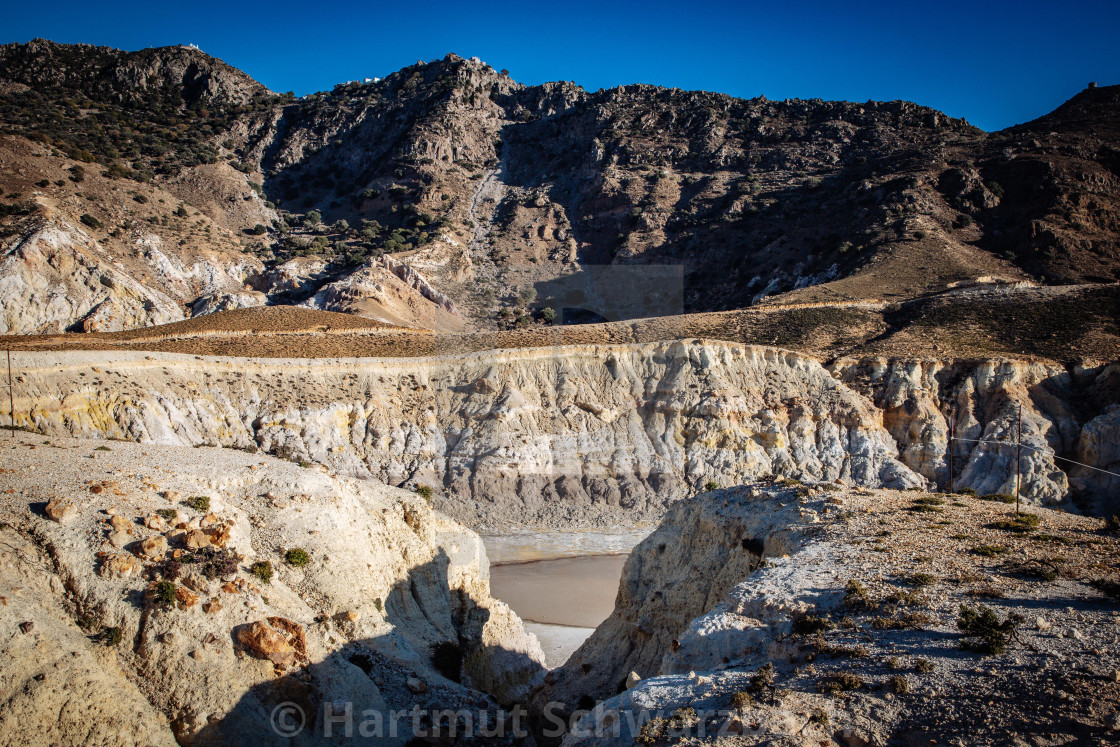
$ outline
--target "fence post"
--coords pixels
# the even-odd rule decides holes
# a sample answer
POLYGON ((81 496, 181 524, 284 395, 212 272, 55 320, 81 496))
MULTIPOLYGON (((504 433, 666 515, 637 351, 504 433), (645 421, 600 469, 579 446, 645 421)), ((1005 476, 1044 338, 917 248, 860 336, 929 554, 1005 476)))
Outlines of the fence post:
POLYGON ((9 437, 14 439, 15 426, 14 393, 11 370, 11 352, 9 347, 7 350, 7 365, 10 407, 10 422, 9 437))
POLYGON ((954 493, 954 453, 953 453, 955 437, 955 409, 950 414, 950 426, 949 449, 949 479, 947 492, 954 493))
POLYGON ((1022 434, 1022 404, 1019 402, 1018 417, 1017 457, 1016 466, 1016 515, 1018 516, 1020 512, 1020 497, 1021 475, 1022 434))

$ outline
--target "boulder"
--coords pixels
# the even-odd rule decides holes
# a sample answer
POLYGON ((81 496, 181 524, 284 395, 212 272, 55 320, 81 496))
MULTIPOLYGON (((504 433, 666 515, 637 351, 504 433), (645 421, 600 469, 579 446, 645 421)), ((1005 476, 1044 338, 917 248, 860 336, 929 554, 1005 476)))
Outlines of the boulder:
POLYGON ((126 579, 131 578, 139 578, 143 571, 143 564, 136 558, 130 555, 115 554, 108 557, 103 563, 99 574, 103 577, 126 579))
POLYGON ((306 637, 302 626, 284 618, 272 616, 241 627, 236 634, 237 639, 252 656, 268 660, 279 666, 291 666, 300 662, 306 662, 306 637))
POLYGON ((59 498, 54 498, 47 503, 46 512, 49 517, 55 521, 61 523, 73 517, 77 512, 77 506, 70 500, 59 498))
POLYGON ((140 544, 138 555, 145 560, 153 562, 162 560, 167 552, 168 548, 167 538, 162 535, 155 535, 144 539, 140 544))
POLYGON ((196 529, 188 532, 184 539, 184 543, 187 548, 191 550, 197 550, 202 549, 211 545, 211 541, 209 537, 205 532, 196 529))

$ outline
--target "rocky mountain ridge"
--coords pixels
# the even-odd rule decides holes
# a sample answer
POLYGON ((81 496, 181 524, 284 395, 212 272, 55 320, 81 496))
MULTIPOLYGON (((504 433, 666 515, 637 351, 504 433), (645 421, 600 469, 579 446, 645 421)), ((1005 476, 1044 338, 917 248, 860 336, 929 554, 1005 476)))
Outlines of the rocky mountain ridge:
MULTIPOLYGON (((203 288, 169 294, 158 273, 134 280, 175 300, 188 314, 246 304, 279 302, 275 287, 258 279, 290 260, 309 256, 323 262, 297 300, 309 299, 386 253, 423 275, 472 325, 487 328, 541 323, 545 307, 569 322, 739 308, 777 296, 785 301, 842 302, 867 298, 906 299, 966 282, 1112 283, 1117 279, 1115 86, 1088 89, 1049 117, 991 135, 928 108, 905 102, 770 101, 636 85, 589 93, 569 82, 526 87, 476 59, 447 58, 408 67, 373 83, 347 83, 298 100, 276 96, 198 50, 175 48, 128 53, 39 42, 4 47, 0 59, 0 124, 13 137, 0 139, 0 158, 15 150, 21 162, 4 185, 8 255, 49 203, 73 202, 72 166, 105 173, 123 187, 130 177, 171 192, 175 202, 141 189, 157 222, 173 225, 182 202, 214 224, 162 237, 169 256, 211 249, 247 256, 236 264, 261 266, 224 300, 203 288), (604 303, 596 286, 619 267, 643 268, 656 293, 621 310, 604 303), (37 62, 62 61, 47 79, 29 73, 37 62), (53 157, 63 178, 36 167, 53 157), (150 133, 131 126, 151 116, 150 133), (151 102, 155 114, 146 115, 136 102, 151 102), (665 264, 679 269, 663 278, 657 274, 665 264)), ((71 226, 86 214, 100 224, 91 237, 114 256, 141 256, 143 239, 130 226, 128 189, 91 204, 66 208, 71 226)), ((163 315, 123 314, 116 328, 156 323, 163 315)), ((99 301, 90 297, 63 326, 76 328, 99 301)), ((421 313, 417 327, 441 323, 421 313)), ((12 331, 47 331, 31 323, 12 331)))

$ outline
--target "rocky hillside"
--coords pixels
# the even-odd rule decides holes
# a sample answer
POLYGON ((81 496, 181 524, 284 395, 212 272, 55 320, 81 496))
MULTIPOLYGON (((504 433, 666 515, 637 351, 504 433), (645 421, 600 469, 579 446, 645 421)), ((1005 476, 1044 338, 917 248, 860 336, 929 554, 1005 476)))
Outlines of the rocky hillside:
POLYGON ((132 53, 39 41, 0 49, 0 149, 6 255, 10 260, 44 223, 111 256, 136 258, 128 276, 145 291, 102 292, 82 278, 36 280, 42 269, 17 257, 2 273, 28 276, 18 289, 23 308, 45 303, 27 289, 50 283, 81 299, 72 308, 8 323, 15 333, 75 328, 105 299, 128 310, 96 328, 118 329, 168 320, 167 298, 185 314, 263 303, 293 303, 376 316, 374 284, 360 275, 386 253, 430 283, 437 305, 462 315, 448 319, 433 311, 402 320, 432 329, 464 319, 484 328, 530 326, 556 317, 571 322, 741 308, 768 298, 831 303, 871 298, 900 300, 968 283, 1111 283, 1117 281, 1115 87, 1087 89, 1048 117, 991 135, 928 108, 904 102, 769 101, 635 85, 589 93, 569 82, 526 87, 480 61, 453 56, 414 65, 369 83, 349 83, 298 100, 271 94, 242 74, 194 49, 170 48, 132 53), (156 241, 172 266, 193 267, 201 253, 226 282, 170 287, 159 264, 144 259, 156 241), (89 189, 71 178, 77 166, 82 176, 108 177, 119 188, 84 201, 89 189), (620 301, 615 291, 640 279, 647 292, 620 301), (299 276, 295 289, 275 277, 299 276), (346 286, 343 301, 330 287, 346 286))
POLYGON ((925 744, 974 745, 1112 743, 1120 731, 1120 663, 1115 646, 1120 618, 1120 541, 1116 525, 1041 508, 1016 517, 1009 507, 963 495, 935 496, 919 492, 855 491, 761 484, 710 493, 676 505, 626 562, 614 612, 561 669, 551 671, 535 695, 542 743, 559 743, 557 724, 574 724, 563 745, 704 744, 860 745, 925 744))
POLYGON ((1023 412, 1022 491, 1025 501, 1109 514, 1118 510, 1113 472, 1120 472, 1115 443, 1119 419, 1115 364, 1073 368, 1008 360, 971 362, 892 359, 840 359, 824 367, 819 360, 790 351, 698 340, 643 344, 525 349, 431 358, 258 360, 134 352, 18 352, 14 357, 16 423, 49 434, 115 438, 169 444, 257 448, 293 461, 323 464, 340 473, 433 490, 435 505, 472 527, 621 525, 659 517, 669 503, 714 485, 735 485, 773 474, 799 480, 897 488, 948 485, 951 453, 954 487, 984 494, 1014 494, 1016 467, 1015 441, 1020 404, 1023 412), (959 440, 949 443, 950 421, 959 440))
POLYGON ((320 742, 331 704, 352 703, 355 731, 363 710, 381 713, 385 727, 377 744, 402 745, 430 724, 403 719, 389 735, 389 711, 468 709, 481 716, 527 698, 528 688, 542 672, 540 647, 507 606, 489 596, 487 562, 479 536, 433 511, 419 495, 370 482, 357 482, 260 454, 20 435, 3 443, 4 468, 0 475, 0 663, 0 734, 5 744, 26 743, 28 734, 65 744, 312 744, 320 742), (299 726, 291 742, 278 727, 299 726))

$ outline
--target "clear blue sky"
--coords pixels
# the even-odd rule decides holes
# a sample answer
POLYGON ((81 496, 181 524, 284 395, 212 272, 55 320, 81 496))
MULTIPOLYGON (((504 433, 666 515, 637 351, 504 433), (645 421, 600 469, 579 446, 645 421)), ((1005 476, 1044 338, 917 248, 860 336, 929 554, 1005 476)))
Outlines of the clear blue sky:
POLYGON ((303 94, 332 87, 336 82, 383 75, 419 60, 431 60, 449 53, 479 57, 525 84, 569 79, 590 90, 635 82, 723 92, 742 97, 908 100, 937 108, 991 131, 1045 114, 1094 80, 1103 85, 1120 83, 1120 1, 1017 2, 804 2, 674 3, 546 2, 310 3, 279 0, 269 3, 200 0, 195 2, 42 2, 0 0, 0 43, 44 37, 61 42, 86 42, 128 49, 191 43, 243 70, 274 90, 303 94))

